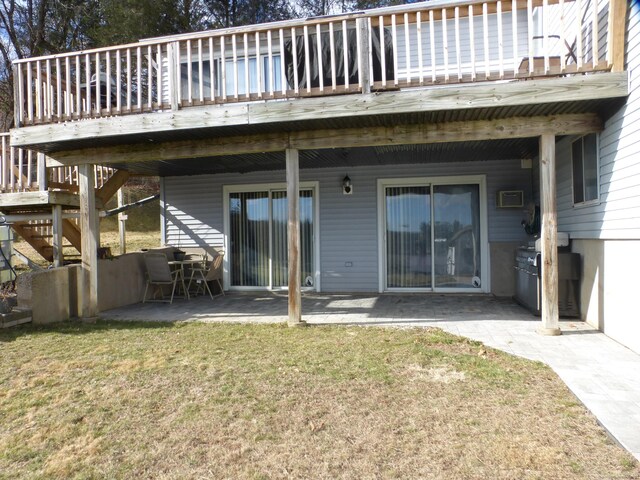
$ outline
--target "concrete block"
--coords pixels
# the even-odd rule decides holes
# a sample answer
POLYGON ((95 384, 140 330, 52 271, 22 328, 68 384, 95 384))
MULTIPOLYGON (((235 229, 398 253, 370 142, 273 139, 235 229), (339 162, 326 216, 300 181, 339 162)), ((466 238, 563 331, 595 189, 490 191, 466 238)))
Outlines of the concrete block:
POLYGON ((64 321, 70 319, 70 309, 69 270, 66 266, 47 270, 25 273, 18 276, 16 283, 18 302, 19 307, 31 310, 33 323, 44 324, 64 321))

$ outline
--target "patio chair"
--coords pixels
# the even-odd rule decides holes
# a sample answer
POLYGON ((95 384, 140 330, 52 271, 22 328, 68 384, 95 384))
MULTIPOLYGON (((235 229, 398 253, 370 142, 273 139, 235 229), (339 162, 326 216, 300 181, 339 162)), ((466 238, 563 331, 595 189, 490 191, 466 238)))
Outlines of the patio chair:
POLYGON ((206 261, 201 265, 196 265, 192 268, 188 286, 189 291, 193 282, 195 282, 197 286, 196 294, 200 293, 200 289, 202 289, 202 294, 208 292, 212 300, 214 297, 208 284, 208 282, 215 281, 217 282, 221 293, 217 295, 225 295, 222 282, 223 268, 223 254, 219 253, 214 256, 214 257, 208 269, 206 267, 206 261))
POLYGON ((178 283, 178 279, 180 279, 185 293, 184 280, 181 269, 171 270, 166 255, 162 253, 148 253, 144 255, 147 277, 147 282, 143 299, 143 303, 148 301, 153 302, 165 302, 172 303, 178 283), (163 287, 170 284, 172 288, 169 300, 164 296, 163 287), (154 286, 155 290, 152 298, 147 301, 147 294, 150 286, 154 286), (162 299, 155 299, 159 290, 162 299))

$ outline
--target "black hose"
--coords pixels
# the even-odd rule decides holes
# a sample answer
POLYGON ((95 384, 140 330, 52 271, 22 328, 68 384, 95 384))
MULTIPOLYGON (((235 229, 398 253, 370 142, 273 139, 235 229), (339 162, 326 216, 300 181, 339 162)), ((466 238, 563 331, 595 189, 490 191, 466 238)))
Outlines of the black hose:
POLYGON ((5 255, 5 254, 2 248, 1 241, 0 244, 0 253, 2 257, 6 263, 9 267, 14 276, 14 282, 17 277, 17 275, 15 271, 10 262, 5 255))
MULTIPOLYGON (((16 278, 17 280, 17 275, 9 260, 7 258, 2 248, 1 241, 0 244, 0 253, 2 257, 6 263, 9 267, 14 276, 14 283, 16 278)), ((6 219, 4 216, 0 216, 0 225, 5 226, 10 229, 10 226, 6 223, 6 219)), ((10 234, 9 237, 11 236, 10 234)))

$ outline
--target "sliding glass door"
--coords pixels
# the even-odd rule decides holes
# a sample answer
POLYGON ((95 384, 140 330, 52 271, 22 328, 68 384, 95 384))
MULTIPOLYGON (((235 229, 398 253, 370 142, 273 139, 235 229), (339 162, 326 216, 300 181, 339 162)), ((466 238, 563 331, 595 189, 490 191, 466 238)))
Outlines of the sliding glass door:
POLYGON ((386 228, 386 256, 387 260, 386 279, 388 288, 427 288, 431 286, 431 195, 429 186, 400 186, 385 188, 386 228))
MULTIPOLYGON (((287 191, 279 189, 266 189, 262 191, 241 191, 228 193, 228 254, 230 286, 237 287, 285 288, 288 283, 288 208, 287 191)), ((299 194, 302 286, 313 287, 316 281, 315 267, 316 257, 314 188, 300 190, 299 194)))
POLYGON ((485 260, 482 224, 486 215, 481 193, 484 187, 484 177, 473 177, 469 180, 454 178, 381 180, 379 190, 380 199, 379 203, 382 213, 380 233, 383 237, 380 259, 382 263, 381 290, 413 290, 464 291, 482 288, 483 266, 485 260))
MULTIPOLYGON (((272 251, 272 287, 284 287, 288 285, 288 243, 287 239, 288 213, 287 191, 272 191, 272 233, 271 237, 272 251)), ((313 287, 315 274, 314 261, 314 225, 313 190, 301 190, 299 198, 301 254, 301 277, 303 286, 313 287)))
POLYGON ((433 185, 434 201, 434 258, 435 262, 434 277, 434 286, 445 288, 477 288, 480 280, 480 216, 479 185, 433 185))

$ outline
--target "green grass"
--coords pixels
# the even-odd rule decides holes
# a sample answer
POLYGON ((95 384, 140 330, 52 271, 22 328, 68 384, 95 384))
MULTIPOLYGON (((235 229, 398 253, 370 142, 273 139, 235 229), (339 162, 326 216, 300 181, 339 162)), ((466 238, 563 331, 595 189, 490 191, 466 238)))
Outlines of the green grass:
POLYGON ((632 457, 611 442, 594 420, 547 367, 488 349, 481 344, 431 329, 400 330, 396 329, 323 327, 292 329, 279 325, 100 323, 93 325, 68 323, 47 327, 26 327, 0 331, 0 478, 471 478, 608 478, 640 478, 640 470, 632 457))

